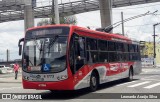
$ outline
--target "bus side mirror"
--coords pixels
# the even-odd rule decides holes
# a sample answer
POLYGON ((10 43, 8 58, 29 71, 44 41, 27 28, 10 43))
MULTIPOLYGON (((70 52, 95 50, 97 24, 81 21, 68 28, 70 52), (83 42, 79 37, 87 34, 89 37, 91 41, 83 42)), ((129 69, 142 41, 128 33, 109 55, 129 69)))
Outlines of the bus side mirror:
POLYGON ((18 45, 19 49, 19 55, 21 55, 22 51, 22 45, 20 43, 24 41, 24 38, 21 38, 19 41, 18 45))
POLYGON ((19 45, 19 55, 21 55, 22 51, 22 45, 19 45))

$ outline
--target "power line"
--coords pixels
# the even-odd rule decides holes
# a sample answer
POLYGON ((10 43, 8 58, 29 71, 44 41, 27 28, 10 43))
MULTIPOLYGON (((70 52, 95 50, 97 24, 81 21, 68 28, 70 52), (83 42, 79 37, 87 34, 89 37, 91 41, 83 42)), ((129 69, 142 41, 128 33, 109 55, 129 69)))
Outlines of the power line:
POLYGON ((144 24, 143 25, 139 25, 127 26, 124 27, 133 27, 144 26, 149 26, 154 24, 144 24))

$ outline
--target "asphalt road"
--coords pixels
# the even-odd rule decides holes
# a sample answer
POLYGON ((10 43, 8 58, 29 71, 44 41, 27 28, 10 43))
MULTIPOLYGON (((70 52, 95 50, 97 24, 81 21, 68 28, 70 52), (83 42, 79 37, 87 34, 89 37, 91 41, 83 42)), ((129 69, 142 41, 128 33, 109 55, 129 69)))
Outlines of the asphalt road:
MULTIPOLYGON (((98 102, 96 101, 113 102, 117 101, 120 102, 160 102, 160 68, 144 68, 142 73, 140 75, 134 76, 134 80, 131 82, 126 82, 123 80, 116 81, 107 83, 99 86, 101 87, 95 92, 89 92, 88 89, 79 90, 77 91, 57 92, 52 93, 52 92, 45 90, 26 90, 22 88, 22 84, 19 82, 4 82, 2 84, 0 79, 0 93, 16 93, 20 94, 21 93, 25 93, 22 95, 30 95, 30 93, 33 93, 33 95, 37 95, 40 97, 42 97, 43 101, 52 101, 50 100, 57 101, 77 102, 84 102, 93 101, 98 102), (132 95, 132 99, 128 99, 131 97, 132 95), (126 99, 127 95, 129 98, 126 99), (153 94, 153 93, 157 93, 158 94, 153 94), (159 99, 155 98, 158 97, 159 97, 159 99)), ((11 78, 11 75, 3 75, 6 76, 6 81, 9 77, 10 76, 11 78)), ((1 101, 13 101, 17 101, 15 100, 0 100, 1 101)), ((38 100, 30 100, 31 102, 34 101, 40 101, 38 100)), ((25 101, 23 100, 18 100, 21 101, 25 101)))

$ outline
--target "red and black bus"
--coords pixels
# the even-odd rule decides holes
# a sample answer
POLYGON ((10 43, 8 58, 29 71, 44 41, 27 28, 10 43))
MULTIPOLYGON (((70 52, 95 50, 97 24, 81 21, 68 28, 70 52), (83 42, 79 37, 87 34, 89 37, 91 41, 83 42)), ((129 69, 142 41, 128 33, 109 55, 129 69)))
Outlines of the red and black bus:
POLYGON ((19 41, 19 54, 21 54, 22 46, 20 43, 23 41, 24 42, 23 46, 22 59, 22 73, 23 85, 24 89, 55 90, 75 90, 84 88, 89 87, 93 91, 97 90, 98 85, 104 83, 124 78, 128 80, 132 80, 134 75, 141 73, 141 63, 139 42, 134 41, 124 36, 117 34, 111 34, 103 32, 88 29, 72 25, 47 25, 45 26, 35 27, 28 29, 26 33, 24 38, 19 41))

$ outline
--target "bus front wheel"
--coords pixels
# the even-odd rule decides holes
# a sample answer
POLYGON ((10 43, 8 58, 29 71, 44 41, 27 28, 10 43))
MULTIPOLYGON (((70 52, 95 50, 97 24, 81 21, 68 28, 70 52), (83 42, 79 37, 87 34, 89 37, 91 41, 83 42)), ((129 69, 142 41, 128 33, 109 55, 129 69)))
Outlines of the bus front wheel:
POLYGON ((96 91, 96 90, 98 87, 99 81, 98 80, 98 76, 96 72, 92 72, 90 79, 90 91, 96 91))

